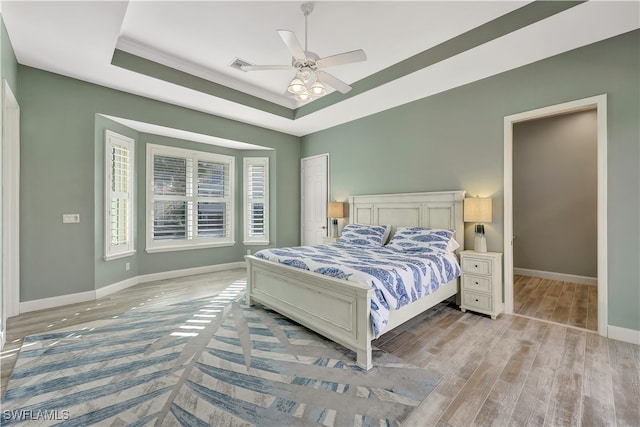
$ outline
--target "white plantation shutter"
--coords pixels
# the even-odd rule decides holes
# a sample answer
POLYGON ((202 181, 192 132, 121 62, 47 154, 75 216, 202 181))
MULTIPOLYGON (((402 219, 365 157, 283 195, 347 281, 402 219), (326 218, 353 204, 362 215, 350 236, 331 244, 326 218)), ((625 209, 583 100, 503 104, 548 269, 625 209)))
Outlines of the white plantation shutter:
POLYGON ((105 134, 105 249, 104 259, 108 260, 128 256, 134 253, 133 213, 133 206, 134 186, 133 181, 134 171, 133 166, 134 140, 107 130, 105 134))
POLYGON ((147 240, 147 252, 233 244, 233 157, 161 146, 148 145, 148 168, 150 177, 149 192, 151 218, 147 240))
POLYGON ((269 244, 268 221, 268 158, 264 157, 248 157, 243 159, 244 173, 244 244, 269 244))
POLYGON ((187 173, 189 160, 184 158, 156 155, 153 159, 153 234, 153 240, 163 240, 186 239, 188 235, 188 215, 187 196, 188 192, 187 173))
POLYGON ((229 168, 229 163, 206 161, 198 160, 197 187, 198 204, 197 221, 197 235, 204 237, 224 237, 229 238, 231 233, 230 223, 232 202, 231 195, 231 182, 229 168))

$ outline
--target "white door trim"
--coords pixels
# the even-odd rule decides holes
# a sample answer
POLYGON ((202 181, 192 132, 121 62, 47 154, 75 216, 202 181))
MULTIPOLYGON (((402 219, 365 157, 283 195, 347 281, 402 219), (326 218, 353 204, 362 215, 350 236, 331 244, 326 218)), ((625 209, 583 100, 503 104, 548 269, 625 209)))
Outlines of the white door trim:
POLYGON ((2 288, 3 296, 2 323, 3 329, 6 325, 6 318, 19 315, 19 248, 19 226, 20 210, 19 197, 20 185, 19 181, 20 175, 20 148, 19 125, 20 109, 16 99, 7 81, 3 79, 2 90, 3 126, 2 178, 3 183, 2 196, 2 288))
POLYGON ((592 109, 596 108, 597 114, 597 254, 598 310, 598 333, 602 336, 608 336, 608 307, 607 210, 607 95, 603 94, 591 97, 511 115, 504 118, 504 289, 505 313, 513 315, 513 175, 513 124, 519 122, 568 113, 592 109))

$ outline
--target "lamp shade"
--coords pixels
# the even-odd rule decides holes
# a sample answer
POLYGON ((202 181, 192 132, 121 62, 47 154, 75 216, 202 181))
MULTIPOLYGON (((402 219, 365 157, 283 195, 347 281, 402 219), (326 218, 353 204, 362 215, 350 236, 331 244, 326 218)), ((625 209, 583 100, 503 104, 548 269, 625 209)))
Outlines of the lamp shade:
POLYGON ((296 94, 298 94, 306 91, 306 88, 304 84, 300 79, 296 78, 294 78, 290 83, 287 90, 291 93, 296 94))
POLYGON ((328 218, 343 218, 344 216, 344 203, 342 202, 329 202, 328 204, 327 215, 328 218))
POLYGON ((492 198, 484 198, 476 197, 474 198, 464 198, 464 222, 487 223, 492 222, 492 198))
POLYGON ((305 89, 305 91, 298 93, 295 94, 294 97, 296 100, 301 101, 307 101, 311 100, 311 96, 305 89))
POLYGON ((326 90, 323 84, 318 80, 317 79, 310 88, 309 90, 313 96, 320 97, 325 95, 326 94, 326 90))

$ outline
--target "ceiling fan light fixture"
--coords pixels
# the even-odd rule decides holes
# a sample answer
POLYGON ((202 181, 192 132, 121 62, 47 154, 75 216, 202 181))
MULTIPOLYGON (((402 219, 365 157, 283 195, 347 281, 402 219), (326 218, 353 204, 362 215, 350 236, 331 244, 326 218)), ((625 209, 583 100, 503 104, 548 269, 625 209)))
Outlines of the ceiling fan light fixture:
POLYGON ((295 78, 290 81, 287 91, 295 95, 306 92, 306 88, 304 84, 300 79, 296 78, 295 78))
POLYGON ((310 93, 305 90, 305 91, 298 93, 297 92, 294 96, 296 100, 304 102, 309 101, 313 98, 312 97, 310 93))
POLYGON ((309 90, 314 97, 320 97, 325 95, 326 94, 326 90, 324 85, 318 80, 316 80, 310 88, 309 90))
POLYGON ((306 84, 307 84, 311 81, 313 74, 312 70, 308 67, 304 67, 299 71, 297 72, 296 77, 306 84))

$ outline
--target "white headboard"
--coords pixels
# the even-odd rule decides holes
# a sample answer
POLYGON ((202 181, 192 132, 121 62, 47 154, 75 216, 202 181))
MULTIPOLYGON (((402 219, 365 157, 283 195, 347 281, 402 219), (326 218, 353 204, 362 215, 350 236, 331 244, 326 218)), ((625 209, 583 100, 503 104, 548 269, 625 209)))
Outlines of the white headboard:
POLYGON ((364 224, 392 224, 392 235, 398 226, 415 226, 457 230, 454 236, 460 247, 459 251, 464 249, 463 202, 465 191, 442 191, 438 192, 406 193, 353 196, 349 198, 349 222, 364 224))

